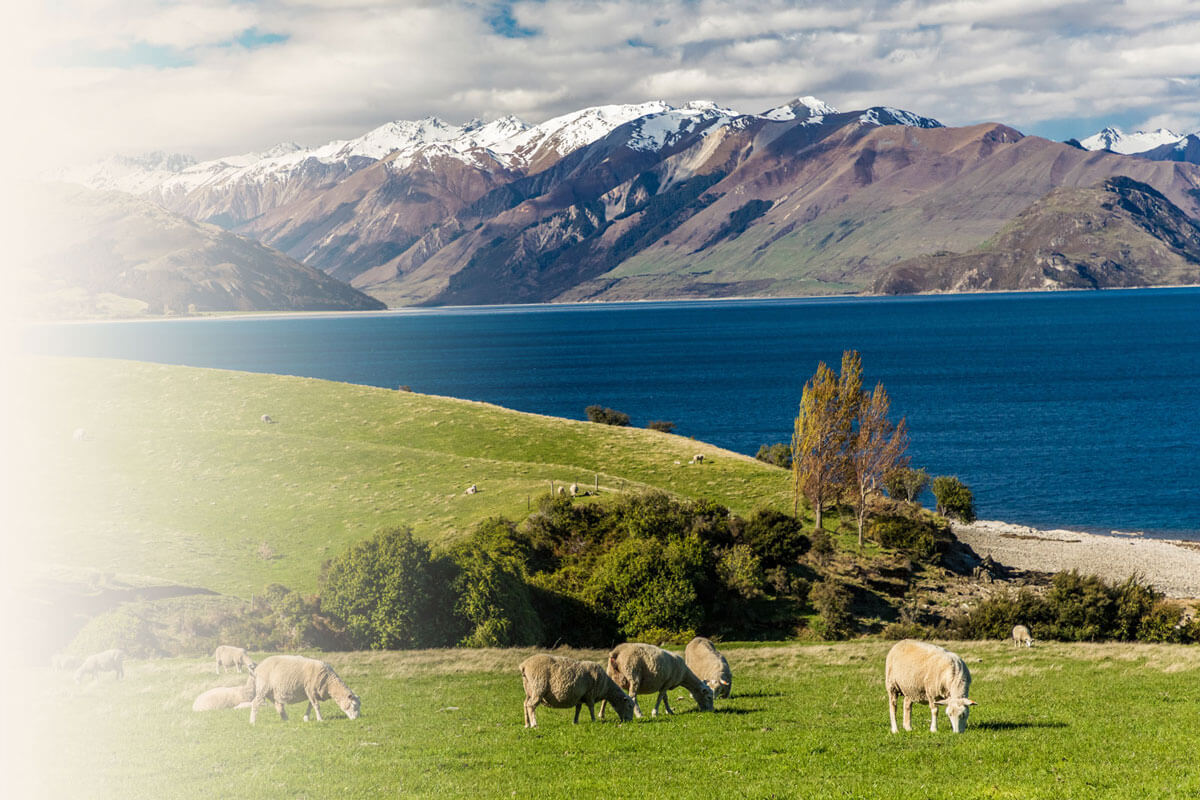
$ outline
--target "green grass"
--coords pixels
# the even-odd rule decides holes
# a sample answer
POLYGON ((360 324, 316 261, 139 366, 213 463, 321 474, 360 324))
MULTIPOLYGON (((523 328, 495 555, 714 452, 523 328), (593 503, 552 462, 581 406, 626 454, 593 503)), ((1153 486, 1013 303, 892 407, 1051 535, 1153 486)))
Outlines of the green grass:
POLYGON ((683 497, 712 497, 740 514, 764 506, 790 507, 790 473, 681 436, 521 413, 481 403, 309 379, 95 359, 29 359, 18 363, 13 384, 23 389, 12 402, 18 420, 12 489, 16 539, 34 563, 190 584, 245 597, 276 581, 302 591, 315 591, 320 564, 356 541, 397 526, 410 525, 418 536, 436 542, 452 540, 489 515, 524 518, 532 498, 573 481, 590 490, 598 478, 602 495, 654 487, 683 497), (707 456, 703 465, 687 464, 696 452, 707 456), (86 430, 84 442, 72 439, 77 427, 86 430), (463 493, 473 483, 479 494, 463 493), (267 413, 277 424, 259 421, 267 413))
POLYGON ((539 708, 537 731, 522 729, 522 688, 515 667, 529 651, 448 651, 324 654, 362 699, 362 717, 350 722, 328 701, 325 723, 301 723, 302 704, 290 708, 292 720, 283 724, 268 705, 252 729, 246 711, 190 712, 192 698, 208 687, 238 683, 238 677, 212 675, 210 660, 178 659, 131 663, 119 684, 111 675, 78 687, 67 674, 38 671, 21 701, 38 710, 24 719, 19 761, 30 771, 16 797, 298 797, 669 797, 1072 798, 1193 798, 1200 795, 1200 774, 1193 763, 1200 720, 1200 648, 1183 646, 1050 644, 1019 651, 1001 643, 957 642, 949 645, 966 658, 974 677, 971 694, 978 702, 965 735, 953 735, 943 714, 938 734, 928 732, 928 711, 914 708, 914 732, 890 735, 881 673, 888 642, 864 641, 831 645, 723 646, 734 670, 734 695, 713 714, 699 714, 682 689, 670 692, 677 715, 619 725, 608 722, 570 724, 572 711, 539 708))

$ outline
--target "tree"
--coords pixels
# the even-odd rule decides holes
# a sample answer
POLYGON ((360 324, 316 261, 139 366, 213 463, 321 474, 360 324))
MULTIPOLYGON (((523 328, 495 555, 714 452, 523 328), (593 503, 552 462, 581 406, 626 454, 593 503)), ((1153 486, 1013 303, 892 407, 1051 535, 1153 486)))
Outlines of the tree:
POLYGON ((839 496, 846 481, 848 467, 847 454, 861 393, 861 362, 857 351, 847 351, 843 353, 841 376, 837 375, 823 362, 819 363, 817 371, 803 388, 799 413, 795 421, 792 445, 794 489, 794 515, 799 516, 799 502, 801 495, 808 499, 814 511, 814 528, 821 529, 823 507, 839 496))
POLYGON ((929 488, 930 478, 927 472, 923 469, 913 469, 905 467, 899 467, 884 477, 884 485, 887 492, 893 499, 911 502, 916 502, 921 494, 929 488))
POLYGON ((356 646, 377 649, 404 649, 446 646, 454 644, 453 599, 449 592, 446 563, 434 559, 428 544, 414 539, 410 529, 398 529, 358 543, 332 561, 322 580, 321 606, 345 623, 348 633, 356 646))
POLYGON ((957 517, 964 522, 973 522, 976 518, 972 491, 955 476, 938 476, 932 480, 932 490, 937 503, 936 511, 940 514, 957 517))
POLYGON ((647 423, 647 428, 665 433, 672 433, 676 427, 674 422, 662 420, 654 420, 647 423))
POLYGON ((790 470, 793 463, 792 449, 790 445, 786 443, 780 442, 770 445, 762 444, 755 456, 757 460, 790 470))
POLYGON ((629 415, 610 408, 604 407, 597 405, 590 405, 586 407, 585 412, 589 420, 588 421, 617 426, 630 426, 630 419, 629 415))
POLYGON ((490 519, 480 524, 470 538, 453 549, 451 556, 459 571, 453 585, 457 599, 454 610, 467 622, 469 632, 458 642, 462 647, 504 647, 536 645, 542 640, 543 629, 533 605, 532 594, 527 580, 525 555, 516 541, 514 524, 504 519, 490 519))
POLYGON ((863 543, 863 533, 869 497, 883 481, 884 477, 899 467, 906 466, 907 433, 905 419, 894 426, 889 419, 890 401, 882 383, 878 383, 872 393, 863 393, 858 409, 856 428, 850 447, 848 461, 851 480, 851 502, 855 509, 859 548, 863 543))

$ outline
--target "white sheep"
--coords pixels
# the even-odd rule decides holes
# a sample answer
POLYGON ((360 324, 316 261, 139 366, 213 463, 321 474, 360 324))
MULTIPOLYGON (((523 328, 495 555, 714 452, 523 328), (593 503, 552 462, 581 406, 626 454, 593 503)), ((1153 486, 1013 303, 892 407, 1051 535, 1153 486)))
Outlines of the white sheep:
POLYGON ((712 641, 704 637, 694 637, 685 648, 685 660, 687 667, 713 691, 714 697, 727 698, 731 696, 731 687, 732 677, 730 668, 726 659, 716 648, 712 641))
MULTIPOLYGON (((638 694, 657 693, 658 697, 652 715, 656 716, 660 704, 664 705, 667 714, 673 714, 667 694, 669 690, 681 685, 688 690, 702 711, 713 711, 713 691, 688 668, 684 658, 653 645, 641 643, 624 643, 613 649, 609 655, 607 673, 619 687, 626 691, 633 700, 635 717, 642 718, 642 713, 636 698, 638 694)), ((606 706, 602 702, 601 719, 606 706)))
POLYGON ((892 733, 898 732, 896 722, 896 697, 903 694, 903 726, 906 731, 911 731, 911 709, 913 702, 927 702, 931 712, 931 732, 937 732, 937 705, 944 705, 955 734, 965 731, 971 705, 976 703, 968 697, 971 677, 964 660, 956 654, 933 644, 914 640, 902 640, 892 647, 886 658, 885 681, 889 699, 889 710, 892 733))
POLYGON ((250 707, 255 694, 255 677, 251 674, 243 686, 219 687, 208 690, 200 694, 193 703, 192 710, 197 712, 224 709, 241 709, 250 707))
POLYGON ((465 494, 470 495, 476 494, 478 490, 476 484, 472 484, 465 490, 465 494))
POLYGON ((319 708, 320 701, 332 698, 352 721, 359 716, 361 701, 336 674, 330 665, 319 660, 295 655, 276 655, 264 659, 254 671, 255 691, 251 706, 250 723, 254 724, 258 710, 265 699, 270 698, 283 721, 288 720, 285 704, 306 700, 307 704, 303 720, 308 721, 310 711, 315 712, 317 721, 323 721, 319 708))
POLYGON ((1012 630, 1011 636, 1014 646, 1021 646, 1032 647, 1034 641, 1028 628, 1022 624, 1017 624, 1012 630))
POLYGON ((267 414, 263 414, 260 418, 262 423, 270 424, 274 424, 274 420, 267 414))
POLYGON ((632 720, 635 702, 615 684, 599 663, 543 654, 538 654, 525 659, 520 666, 525 695, 524 707, 525 727, 537 727, 535 709, 540 703, 552 708, 575 708, 574 724, 578 724, 581 708, 585 703, 594 722, 596 718, 594 704, 598 701, 612 703, 617 710, 620 721, 632 720))
POLYGON ((123 650, 114 648, 88 656, 73 676, 76 683, 80 683, 84 675, 90 675, 95 679, 98 672, 111 671, 115 672, 117 679, 123 679, 123 662, 126 656, 123 650))
POLYGON ((217 674, 221 673, 222 668, 229 670, 236 668, 239 673, 245 667, 248 672, 253 673, 256 667, 255 663, 250 657, 246 649, 234 646, 222 645, 217 647, 214 653, 217 674))

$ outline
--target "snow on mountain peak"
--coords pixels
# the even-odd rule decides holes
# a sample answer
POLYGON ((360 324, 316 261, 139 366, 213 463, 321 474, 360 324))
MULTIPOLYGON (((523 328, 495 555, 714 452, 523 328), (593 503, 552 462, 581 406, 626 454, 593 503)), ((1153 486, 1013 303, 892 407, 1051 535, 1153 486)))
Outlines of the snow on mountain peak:
POLYGON ((699 126, 704 126, 708 131, 741 115, 730 109, 722 107, 711 101, 692 101, 679 108, 669 108, 664 111, 647 115, 639 119, 627 145, 633 150, 652 151, 661 150, 682 135, 693 131, 699 126))
POLYGON ((810 95, 806 95, 795 99, 784 105, 776 107, 758 115, 773 121, 787 121, 795 119, 805 119, 838 113, 838 109, 823 101, 810 95))
POLYGON ((1153 131, 1136 131, 1127 135, 1118 127, 1105 127, 1100 132, 1079 141, 1085 149, 1094 151, 1105 150, 1125 155, 1140 153, 1165 144, 1174 144, 1183 137, 1165 128, 1160 128, 1153 131))
POLYGON ((939 128, 944 126, 936 119, 924 117, 904 110, 885 106, 879 106, 867 109, 859 117, 860 124, 875 125, 879 126, 894 125, 923 128, 939 128))

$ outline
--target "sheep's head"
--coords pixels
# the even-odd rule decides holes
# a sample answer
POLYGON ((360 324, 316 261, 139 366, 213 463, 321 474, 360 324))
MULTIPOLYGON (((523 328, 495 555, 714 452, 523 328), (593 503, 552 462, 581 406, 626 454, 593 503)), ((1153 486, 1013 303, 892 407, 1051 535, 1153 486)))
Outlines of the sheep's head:
POLYGON ((343 701, 339 701, 339 706, 349 719, 354 720, 359 716, 361 704, 360 698, 355 693, 350 693, 343 701))
POLYGON ((961 733, 966 729, 970 708, 976 702, 967 697, 961 698, 952 698, 936 701, 940 705, 945 706, 946 713, 950 720, 952 728, 955 733, 961 733))
POLYGON ((714 694, 713 690, 709 685, 702 683, 698 689, 692 692, 692 696, 697 703, 701 711, 714 711, 714 694))
POLYGON ((618 714, 618 717, 621 722, 626 722, 633 719, 635 706, 634 701, 628 694, 622 692, 619 698, 612 703, 618 714))
POLYGON ((251 659, 247 658, 245 662, 245 666, 250 674, 253 675, 257 666, 257 664, 251 659))

